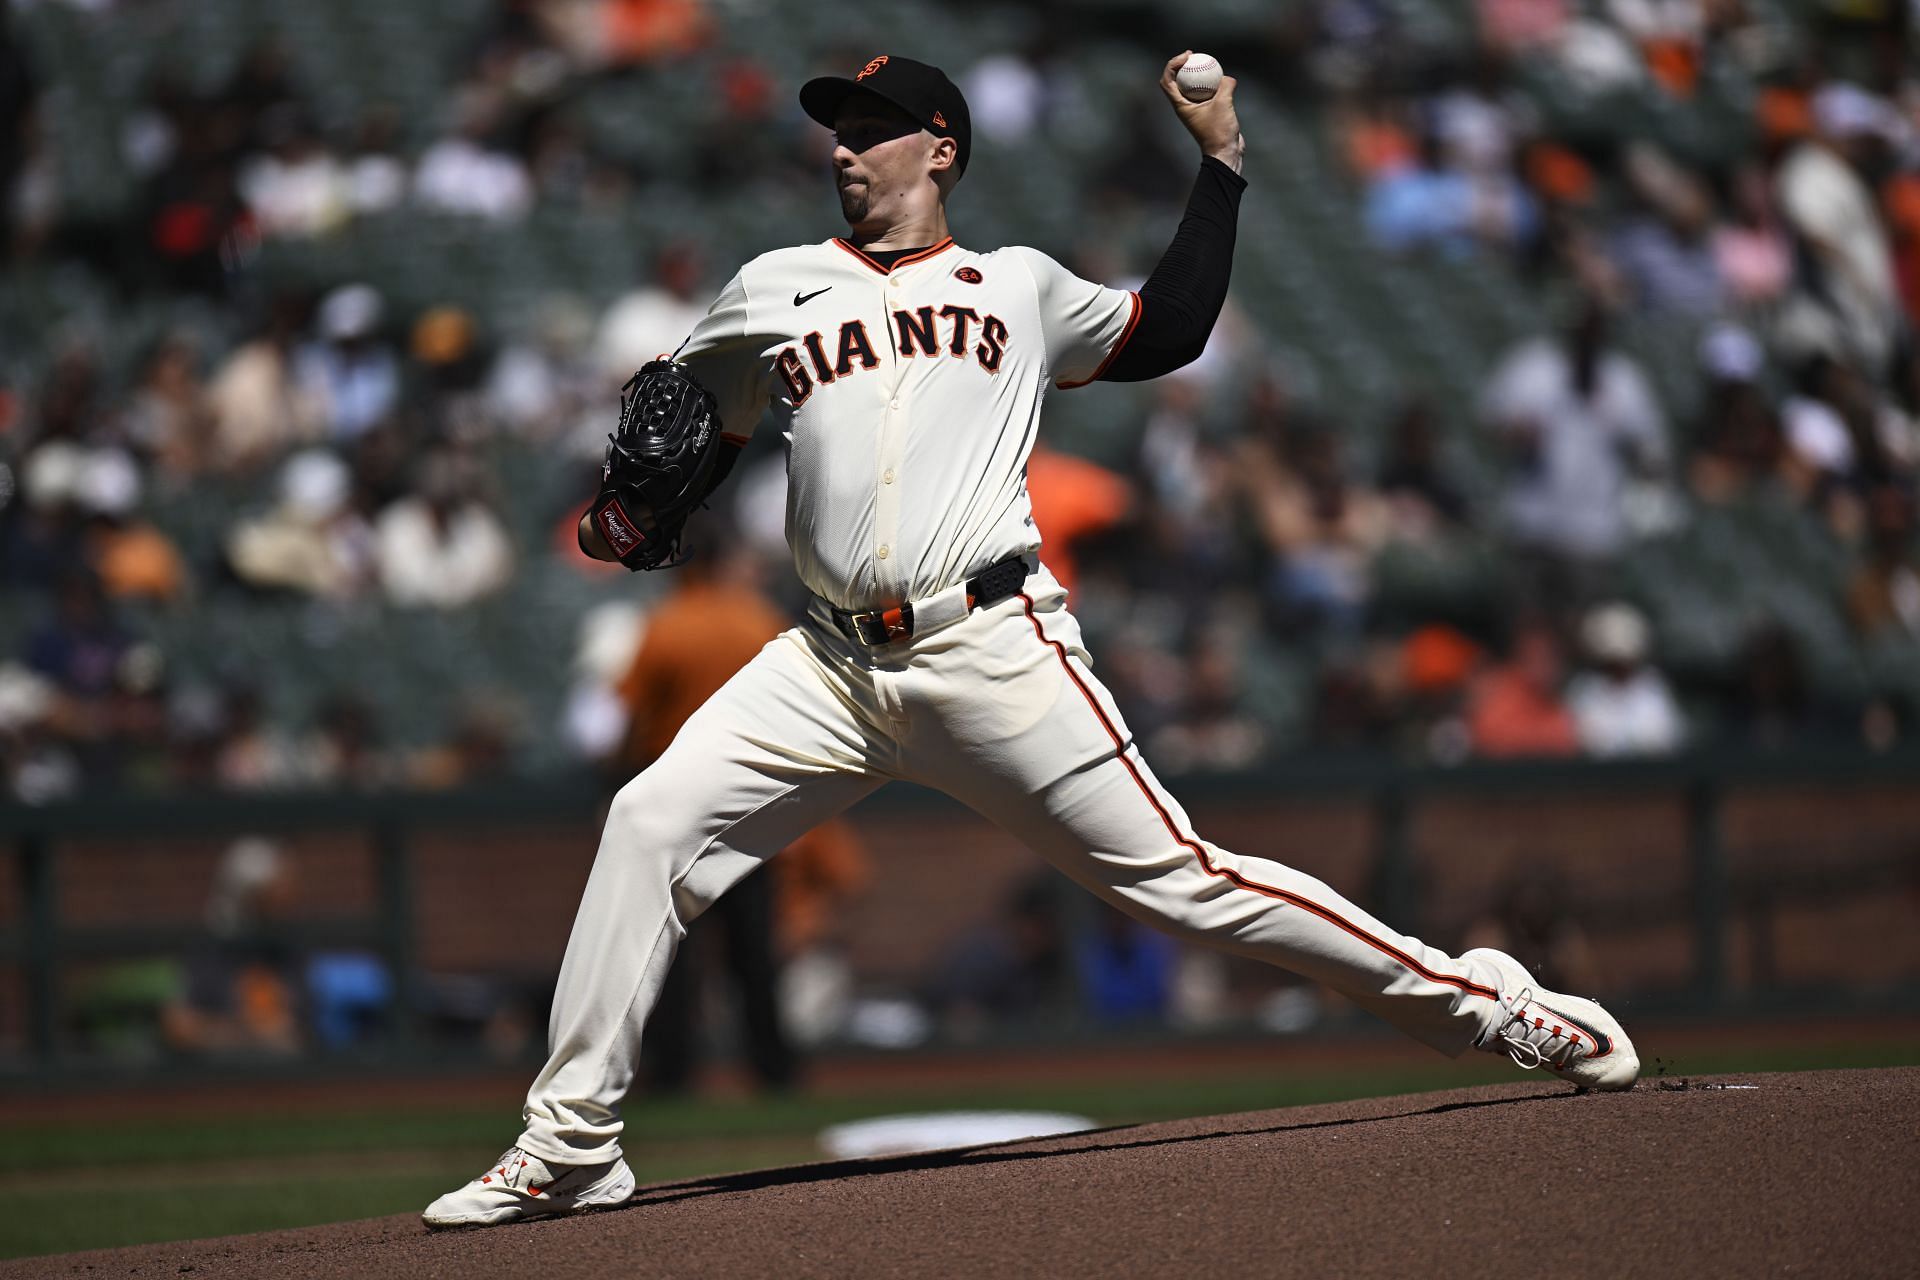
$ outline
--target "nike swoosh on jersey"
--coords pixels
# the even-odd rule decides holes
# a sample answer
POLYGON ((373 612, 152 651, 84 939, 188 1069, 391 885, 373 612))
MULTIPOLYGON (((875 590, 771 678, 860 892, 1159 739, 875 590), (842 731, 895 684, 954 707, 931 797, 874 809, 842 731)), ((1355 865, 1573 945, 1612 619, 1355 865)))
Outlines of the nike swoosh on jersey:
POLYGON ((792 303, 797 307, 803 305, 808 301, 830 290, 833 286, 828 286, 819 290, 803 294, 797 292, 792 303))

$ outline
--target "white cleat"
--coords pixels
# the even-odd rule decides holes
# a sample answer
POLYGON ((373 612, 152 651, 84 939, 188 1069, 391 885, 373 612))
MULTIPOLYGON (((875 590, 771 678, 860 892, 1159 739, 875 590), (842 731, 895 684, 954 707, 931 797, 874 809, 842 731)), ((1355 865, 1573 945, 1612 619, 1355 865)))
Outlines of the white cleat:
POLYGON ((1501 1012, 1474 1047, 1506 1056, 1523 1069, 1543 1067, 1583 1088, 1611 1091, 1631 1089, 1641 1066, 1635 1050, 1620 1023, 1593 1000, 1551 992, 1539 986, 1520 962, 1501 951, 1481 947, 1462 954, 1461 960, 1476 960, 1498 972, 1501 1012))
POLYGON ((636 1188, 633 1174, 623 1159, 590 1166, 552 1166, 515 1146, 502 1155, 485 1173, 463 1187, 440 1197, 425 1210, 421 1218, 429 1229, 477 1226, 578 1213, 625 1204, 636 1188))

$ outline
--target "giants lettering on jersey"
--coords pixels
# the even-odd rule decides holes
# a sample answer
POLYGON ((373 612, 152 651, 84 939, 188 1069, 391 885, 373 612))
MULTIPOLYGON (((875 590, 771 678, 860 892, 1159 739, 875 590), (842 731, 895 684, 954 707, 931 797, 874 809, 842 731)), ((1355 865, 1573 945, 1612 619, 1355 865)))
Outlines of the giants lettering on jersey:
MULTIPOLYGON (((972 361, 989 374, 997 374, 1006 351, 1009 335, 1006 325, 994 314, 980 314, 975 308, 956 305, 926 306, 893 312, 892 332, 888 335, 901 359, 944 357, 972 361)), ((829 339, 820 331, 809 332, 799 343, 782 349, 775 360, 775 367, 795 408, 808 400, 816 385, 826 385, 856 372, 876 368, 879 361, 873 341, 863 320, 843 321, 836 339, 829 339)))

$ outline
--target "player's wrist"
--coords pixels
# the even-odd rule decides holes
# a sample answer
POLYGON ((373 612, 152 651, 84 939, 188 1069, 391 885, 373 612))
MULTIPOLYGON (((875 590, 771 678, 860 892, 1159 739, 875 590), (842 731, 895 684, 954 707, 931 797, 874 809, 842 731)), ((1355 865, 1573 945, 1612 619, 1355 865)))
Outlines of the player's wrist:
POLYGON ((581 516, 577 531, 577 540, 580 550, 590 558, 605 562, 614 562, 618 559, 594 523, 594 509, 591 508, 581 516))
POLYGON ((1242 137, 1236 136, 1230 143, 1213 148, 1202 148, 1205 157, 1214 159, 1224 164, 1238 174, 1242 172, 1245 145, 1242 137))

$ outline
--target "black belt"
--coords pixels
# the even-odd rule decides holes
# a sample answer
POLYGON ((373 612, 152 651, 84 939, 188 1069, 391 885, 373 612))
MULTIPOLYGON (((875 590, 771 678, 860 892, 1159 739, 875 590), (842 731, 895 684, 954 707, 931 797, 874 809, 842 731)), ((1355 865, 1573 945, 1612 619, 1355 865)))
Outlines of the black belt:
MULTIPOLYGON (((911 638, 915 633, 915 602, 906 602, 893 608, 856 613, 829 606, 834 624, 853 641, 868 647, 880 647, 911 638)), ((1020 592, 1028 576, 1029 568, 1025 555, 1017 555, 991 565, 965 582, 965 613, 994 604, 1020 592)))

